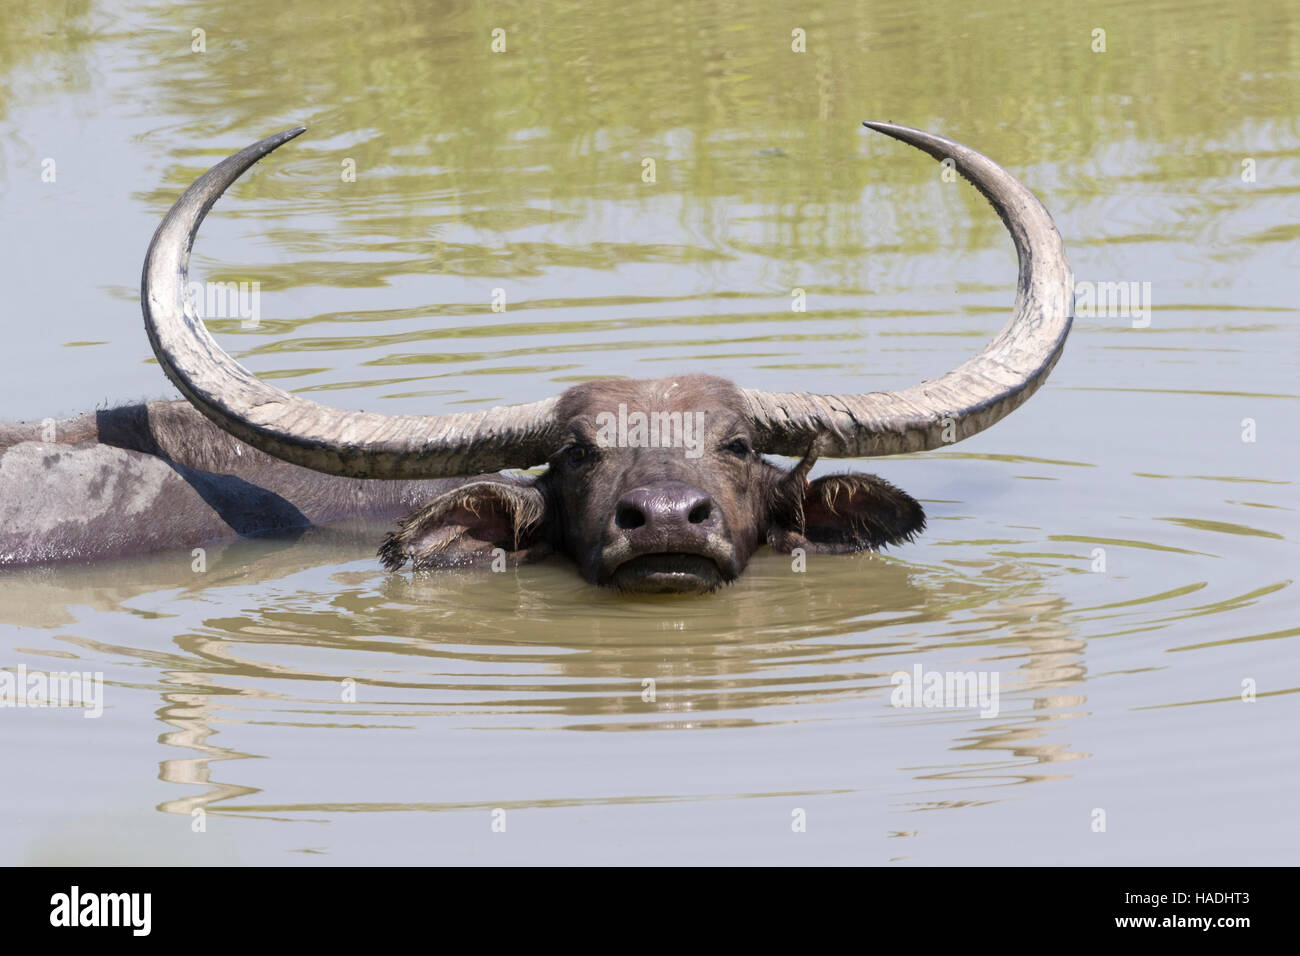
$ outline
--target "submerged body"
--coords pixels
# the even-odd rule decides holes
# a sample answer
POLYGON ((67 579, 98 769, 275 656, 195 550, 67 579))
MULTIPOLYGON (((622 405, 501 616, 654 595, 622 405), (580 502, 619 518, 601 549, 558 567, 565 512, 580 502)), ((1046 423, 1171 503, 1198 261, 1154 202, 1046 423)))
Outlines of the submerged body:
POLYGON ((129 405, 50 423, 0 424, 0 567, 59 561, 99 560, 173 548, 191 548, 229 538, 289 531, 352 517, 394 518, 460 481, 446 480, 385 482, 333 477, 282 462, 225 434, 184 401, 129 405))

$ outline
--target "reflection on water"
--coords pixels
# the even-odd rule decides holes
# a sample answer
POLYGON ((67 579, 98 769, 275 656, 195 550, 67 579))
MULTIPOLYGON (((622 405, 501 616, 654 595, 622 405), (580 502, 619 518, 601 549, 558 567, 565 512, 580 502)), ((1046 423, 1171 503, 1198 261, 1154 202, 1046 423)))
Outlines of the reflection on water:
POLYGON ((0 576, 0 668, 102 670, 108 710, 97 723, 60 711, 0 711, 0 750, 24 762, 0 820, 9 858, 32 861, 701 862, 1280 862, 1296 842, 1284 795, 1295 791, 1297 504, 1295 270, 1300 264, 1300 132, 1294 114, 1300 35, 1293 7, 1098 3, 895 4, 619 5, 384 2, 7 3, 0 5, 0 210, 13 237, 0 264, 10 315, 0 367, 0 418, 42 417, 165 392, 139 326, 136 278, 146 239, 179 191, 217 158, 274 130, 303 122, 310 132, 260 165, 217 206, 195 251, 196 277, 262 284, 261 325, 211 318, 219 340, 257 373, 332 405, 418 413, 537 398, 593 377, 708 371, 771 390, 893 388, 932 378, 970 356, 1001 323, 1013 296, 1014 258, 1001 225, 969 187, 944 182, 930 160, 858 128, 869 117, 931 127, 982 149, 1023 177, 1052 210, 1081 281, 1152 283, 1150 326, 1119 316, 1081 316, 1053 380, 1024 410, 955 450, 865 464, 925 501, 931 528, 918 542, 877 558, 817 558, 798 574, 787 559, 761 554, 739 583, 706 600, 630 600, 591 589, 561 560, 505 574, 383 575, 372 559, 382 528, 315 530, 295 541, 248 541, 212 550, 200 575, 186 552, 90 568, 40 569, 0 576), (893 673, 923 669, 998 674, 1000 709, 890 707, 893 673), (510 813, 509 839, 488 829, 495 808, 510 813), (793 809, 808 810, 808 832, 791 834, 793 809), (792 29, 807 31, 807 53, 790 51, 792 29), (507 53, 490 52, 494 28, 506 30, 507 53), (45 158, 58 161, 57 182, 40 181, 45 158))
MULTIPOLYGON (((166 801, 159 809, 188 814, 198 805, 210 810, 283 814, 332 809, 327 805, 272 806, 235 800, 258 789, 215 780, 212 762, 261 756, 217 746, 210 739, 222 725, 247 722, 285 727, 395 730, 448 719, 486 729, 616 731, 744 728, 795 722, 814 712, 817 720, 906 720, 948 725, 947 733, 975 738, 958 750, 998 751, 996 763, 968 760, 921 779, 1040 780, 1056 775, 1036 766, 1081 757, 1059 743, 1043 743, 1050 721, 1083 714, 1084 697, 1061 692, 1083 681, 1082 642, 1072 635, 1061 598, 1044 592, 1041 576, 1029 567, 986 561, 976 574, 942 564, 926 567, 879 556, 816 559, 810 572, 792 573, 790 559, 772 554, 758 560, 741 583, 710 599, 632 598, 594 590, 561 562, 505 573, 421 573, 407 579, 370 568, 361 548, 378 532, 314 531, 291 548, 253 542, 229 547, 198 586, 186 562, 155 558, 115 565, 122 578, 105 589, 103 569, 9 575, 6 606, 31 623, 31 608, 88 604, 93 612, 168 621, 174 646, 139 649, 66 634, 58 639, 83 657, 137 659, 154 669, 159 719, 173 728, 160 741, 198 754, 162 761, 162 780, 203 786, 203 792, 166 801), (998 720, 981 720, 971 711, 889 711, 890 674, 910 667, 917 654, 960 670, 998 670, 1003 695, 998 720)), ((215 776, 239 777, 234 765, 215 776)))

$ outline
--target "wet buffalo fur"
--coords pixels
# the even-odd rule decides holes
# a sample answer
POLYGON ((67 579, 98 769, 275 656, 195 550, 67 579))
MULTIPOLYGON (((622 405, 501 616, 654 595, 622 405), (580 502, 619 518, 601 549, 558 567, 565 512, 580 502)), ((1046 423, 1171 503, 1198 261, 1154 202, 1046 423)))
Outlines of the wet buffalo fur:
POLYGON ((188 549, 236 537, 292 535, 307 527, 353 518, 391 520, 464 480, 380 481, 334 477, 282 462, 235 439, 207 420, 185 401, 146 403, 106 409, 65 420, 0 425, 0 567, 63 561, 102 560, 175 548, 188 549))

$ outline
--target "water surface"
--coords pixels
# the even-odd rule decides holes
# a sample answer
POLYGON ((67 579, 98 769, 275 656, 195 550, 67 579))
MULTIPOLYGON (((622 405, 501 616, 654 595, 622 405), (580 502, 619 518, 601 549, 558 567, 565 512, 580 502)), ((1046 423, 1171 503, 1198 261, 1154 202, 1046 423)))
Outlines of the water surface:
POLYGON ((504 574, 386 575, 372 557, 383 527, 314 530, 293 541, 245 541, 211 549, 201 574, 187 551, 98 566, 45 568, 0 575, 0 667, 103 672, 106 710, 94 721, 73 710, 0 710, 6 789, 0 828, 4 862, 348 863, 371 862, 1294 863, 1300 632, 1296 266, 1300 266, 1300 18, 1294 5, 963 3, 681 4, 110 2, 8 0, 0 11, 0 217, 4 232, 0 419, 42 418, 173 393, 151 358, 138 313, 139 264, 157 221, 188 182, 227 153, 291 124, 310 128, 236 185, 205 224, 192 264, 198 279, 261 283, 261 324, 209 320, 222 345, 258 374, 321 402, 390 413, 451 411, 540 398, 590 378, 708 371, 773 391, 897 389, 941 374, 979 349, 1009 314, 1016 262, 1002 225, 969 185, 945 182, 931 159, 858 126, 864 118, 906 122, 973 144, 1022 177, 1054 213, 1080 281, 1150 283, 1150 324, 1117 314, 1081 315, 1050 384, 1007 421, 945 452, 821 466, 875 471, 925 502, 930 531, 888 555, 815 558, 798 574, 788 558, 762 553, 739 583, 708 599, 625 599, 591 589, 561 560, 504 574), (892 673, 922 669, 997 673, 1000 710, 892 708, 892 673))

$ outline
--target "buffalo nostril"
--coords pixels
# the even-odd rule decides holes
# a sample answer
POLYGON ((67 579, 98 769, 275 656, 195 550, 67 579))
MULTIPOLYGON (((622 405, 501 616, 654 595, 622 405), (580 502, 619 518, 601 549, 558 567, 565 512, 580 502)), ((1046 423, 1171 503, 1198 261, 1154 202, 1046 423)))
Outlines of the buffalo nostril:
POLYGON ((615 519, 617 527, 626 530, 631 530, 645 525, 646 521, 645 515, 639 508, 632 505, 623 504, 617 508, 615 519))
POLYGON ((689 512, 688 519, 691 524, 699 524, 705 522, 711 516, 711 503, 707 500, 698 504, 689 512))

